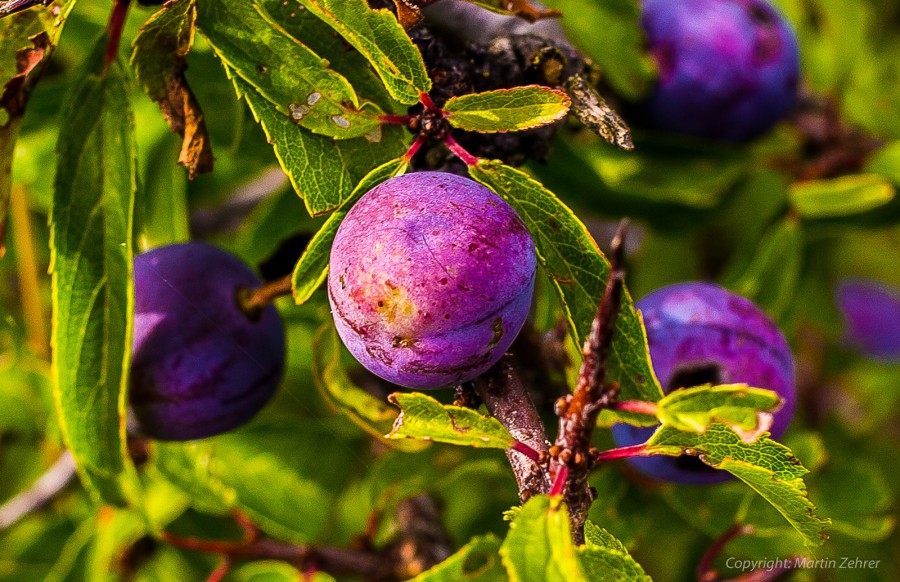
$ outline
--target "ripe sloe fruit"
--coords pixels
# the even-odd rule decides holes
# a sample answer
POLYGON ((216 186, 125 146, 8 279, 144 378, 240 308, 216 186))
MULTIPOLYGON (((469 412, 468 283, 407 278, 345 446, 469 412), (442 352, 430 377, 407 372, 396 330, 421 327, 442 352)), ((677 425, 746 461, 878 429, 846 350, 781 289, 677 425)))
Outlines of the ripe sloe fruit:
POLYGON ((237 296, 239 289, 256 287, 261 283, 245 264, 229 253, 204 243, 193 242, 159 247, 136 257, 134 267, 135 291, 135 325, 129 396, 132 408, 143 432, 153 438, 163 440, 192 440, 224 433, 250 420, 273 395, 283 375, 285 356, 285 339, 281 318, 272 305, 249 317, 239 306, 237 296))
POLYGON ((794 33, 782 15, 765 0, 644 0, 642 22, 649 41, 650 51, 657 63, 659 74, 657 86, 643 104, 642 111, 650 125, 666 131, 732 141, 746 141, 765 133, 793 107, 797 98, 799 59, 797 42, 794 33))
POLYGON ((416 172, 387 180, 364 195, 349 212, 337 232, 331 253, 328 283, 329 297, 337 330, 347 348, 365 368, 386 380, 409 388, 430 389, 473 379, 494 364, 505 352, 523 325, 530 306, 536 269, 534 242, 521 219, 509 205, 484 186, 461 176, 438 172, 416 172))
MULTIPOLYGON (((745 383, 752 387, 768 389, 776 392, 783 400, 783 406, 775 413, 770 431, 773 438, 779 438, 785 431, 792 417, 795 403, 794 366, 791 351, 783 335, 767 315, 750 301, 711 283, 690 282, 673 285, 657 290, 636 303, 643 316, 654 370, 666 393, 679 389, 708 383, 717 384, 745 383)), ((684 456, 676 458, 657 456, 628 460, 641 472, 658 479, 685 484, 703 484, 720 482, 730 478, 724 471, 713 470, 694 457, 684 456)), ((611 429, 618 446, 630 446, 645 442, 655 430, 618 424, 611 429)))

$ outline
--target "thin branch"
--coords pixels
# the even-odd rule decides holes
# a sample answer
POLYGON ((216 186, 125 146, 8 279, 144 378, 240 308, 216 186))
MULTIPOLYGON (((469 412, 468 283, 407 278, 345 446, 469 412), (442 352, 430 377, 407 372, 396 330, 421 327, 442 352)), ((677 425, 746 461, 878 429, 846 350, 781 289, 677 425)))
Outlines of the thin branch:
POLYGON ((62 453, 50 468, 27 490, 12 498, 0 507, 0 531, 13 525, 25 516, 47 505, 75 479, 76 473, 75 463, 70 453, 67 451, 62 453))
MULTIPOLYGON (((548 454, 548 442, 544 426, 531 398, 517 373, 510 356, 504 356, 496 365, 475 381, 475 389, 490 413, 502 423, 516 440, 543 456, 548 454)), ((527 455, 521 453, 521 446, 507 451, 507 455, 519 488, 519 497, 524 502, 535 494, 547 492, 550 488, 551 483, 543 467, 527 455)))
POLYGON ((571 512, 573 536, 577 544, 583 542, 583 527, 594 496, 586 483, 594 461, 591 446, 593 432, 599 412, 612 404, 618 393, 618 383, 606 382, 607 364, 623 291, 624 273, 622 264, 627 221, 623 220, 612 242, 611 267, 606 287, 589 335, 583 349, 584 358, 574 393, 558 400, 556 410, 560 420, 559 431, 555 445, 551 449, 550 473, 557 474, 562 466, 566 466, 568 470, 566 501, 571 512))
POLYGON ((1 5, 0 6, 0 18, 8 16, 35 6, 47 6, 53 2, 53 0, 10 0, 1 5))

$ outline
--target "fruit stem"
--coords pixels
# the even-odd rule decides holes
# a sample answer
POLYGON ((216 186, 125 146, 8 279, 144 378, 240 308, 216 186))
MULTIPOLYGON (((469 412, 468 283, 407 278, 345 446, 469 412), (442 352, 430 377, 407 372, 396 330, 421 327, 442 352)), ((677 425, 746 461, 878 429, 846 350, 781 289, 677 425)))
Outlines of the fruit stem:
POLYGON ((475 156, 471 154, 452 137, 449 133, 444 139, 444 142, 450 150, 452 152, 469 167, 477 165, 479 159, 475 156))
POLYGON ((292 286, 291 275, 287 275, 283 277, 266 283, 256 288, 249 289, 245 288, 239 289, 237 293, 237 299, 239 307, 246 315, 252 319, 258 318, 262 311, 276 299, 280 297, 292 294, 292 286))
POLYGON ((102 73, 104 77, 112 64, 117 58, 123 30, 131 0, 115 0, 110 18, 107 27, 107 31, 108 37, 102 73))

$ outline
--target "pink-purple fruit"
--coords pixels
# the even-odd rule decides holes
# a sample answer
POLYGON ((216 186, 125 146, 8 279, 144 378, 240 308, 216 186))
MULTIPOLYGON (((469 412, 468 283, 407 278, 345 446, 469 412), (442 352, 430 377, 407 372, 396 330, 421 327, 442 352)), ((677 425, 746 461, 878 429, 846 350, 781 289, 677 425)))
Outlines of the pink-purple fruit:
POLYGON ((213 246, 194 242, 156 248, 135 258, 135 324, 129 395, 131 406, 143 432, 149 437, 161 440, 191 440, 226 433, 250 420, 272 397, 281 380, 285 361, 285 338, 280 316, 271 305, 252 317, 240 309, 237 299, 238 289, 257 287, 260 282, 251 270, 235 256, 213 246))
POLYGON ((418 172, 390 179, 365 194, 348 213, 337 232, 331 253, 328 292, 337 330, 347 348, 366 369, 391 382, 410 388, 431 389, 471 380, 489 368, 503 355, 523 325, 529 310, 536 269, 534 242, 521 219, 505 201, 483 186, 467 178, 440 172, 418 172))
MULTIPOLYGON (((773 438, 779 438, 785 431, 792 418, 795 401, 794 366, 792 354, 785 338, 771 319, 751 301, 711 283, 691 282, 668 286, 653 292, 636 303, 644 318, 652 364, 665 393, 702 384, 722 384, 745 383, 752 387, 774 390, 784 402, 775 414, 770 431, 773 438)), ((686 484, 702 484, 719 482, 730 478, 728 473, 711 469, 695 457, 685 456, 675 458, 657 456, 632 459, 630 463, 644 474, 663 480, 686 484)), ((646 442, 655 429, 619 424, 613 427, 612 432, 618 446, 631 446, 646 442)))

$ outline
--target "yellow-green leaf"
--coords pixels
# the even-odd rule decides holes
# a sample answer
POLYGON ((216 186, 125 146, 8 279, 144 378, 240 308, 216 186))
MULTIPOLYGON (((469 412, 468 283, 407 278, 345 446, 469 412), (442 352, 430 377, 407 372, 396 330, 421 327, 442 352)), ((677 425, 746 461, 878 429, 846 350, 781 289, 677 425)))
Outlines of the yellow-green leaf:
POLYGON ((518 131, 537 127, 558 121, 566 115, 571 104, 570 98, 563 91, 535 85, 451 97, 442 108, 448 115, 448 120, 451 125, 463 130, 487 133, 518 131))
POLYGON ((444 405, 433 398, 421 393, 397 393, 389 395, 389 400, 401 409, 387 438, 392 439, 414 439, 481 448, 510 449, 516 441, 496 418, 483 415, 473 409, 450 405, 444 405))
POLYGON ((814 218, 841 217, 868 211, 890 202, 895 197, 895 187, 885 178, 875 174, 861 174, 830 179, 794 183, 789 190, 790 199, 794 208, 804 217, 814 218))

